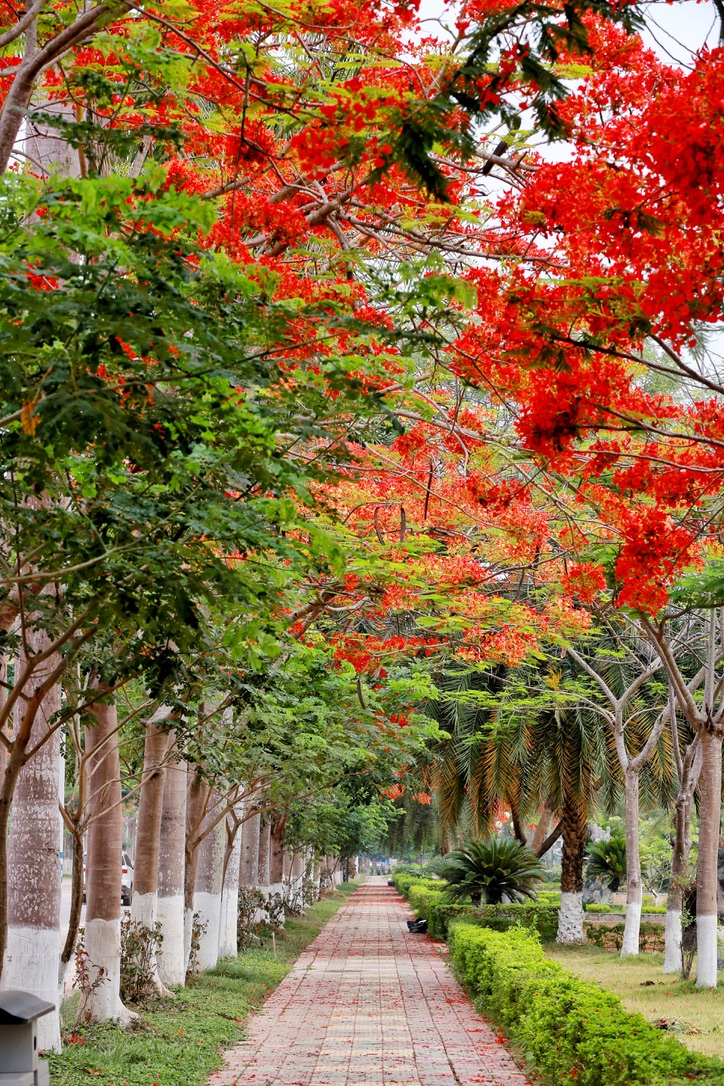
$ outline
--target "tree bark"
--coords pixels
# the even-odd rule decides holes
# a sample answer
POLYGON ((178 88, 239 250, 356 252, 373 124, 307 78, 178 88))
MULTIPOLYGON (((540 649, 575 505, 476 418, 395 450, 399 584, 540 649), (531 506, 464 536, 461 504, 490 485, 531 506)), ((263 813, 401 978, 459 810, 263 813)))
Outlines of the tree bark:
POLYGON ((530 846, 532 851, 539 858, 542 854, 540 850, 548 834, 553 817, 554 811, 548 801, 544 800, 540 807, 539 818, 530 846))
POLYGON ((238 935, 237 930, 240 862, 241 856, 242 826, 236 812, 231 812, 226 818, 226 851, 221 902, 221 919, 218 954, 220 958, 236 957, 238 953, 238 935))
POLYGON ((190 959, 194 910, 194 894, 198 861, 199 836, 207 807, 210 791, 210 786, 197 770, 188 774, 188 788, 187 792, 184 887, 184 951, 186 966, 188 970, 190 959))
POLYGON ((700 822, 697 867, 697 896, 696 900, 697 920, 697 986, 717 987, 718 928, 717 905, 718 877, 718 856, 721 814, 722 739, 710 731, 703 731, 700 737, 702 752, 702 765, 699 783, 700 805, 700 822))
POLYGON ((283 889, 284 869, 284 847, 286 819, 279 819, 270 823, 269 876, 270 891, 274 893, 282 893, 283 889))
MULTIPOLYGON (((134 884, 130 919, 154 931, 157 919, 158 877, 159 865, 161 824, 165 778, 164 760, 169 746, 169 732, 150 722, 146 725, 143 772, 140 795, 134 866, 134 884)), ((158 970, 158 964, 154 959, 154 984, 159 994, 170 995, 161 980, 158 970)))
POLYGON ((242 838, 240 864, 240 884, 249 887, 256 887, 259 883, 259 860, 260 826, 261 821, 259 813, 255 813, 246 818, 242 827, 242 838))
POLYGON ((561 886, 561 902, 557 938, 557 942, 567 944, 575 944, 584 942, 582 900, 584 853, 587 834, 587 812, 585 804, 567 790, 564 793, 562 817, 563 825, 563 840, 561 886))
MULTIPOLYGON (((38 1044, 43 1050, 60 1051, 60 1026, 59 1022, 60 908, 61 887, 59 846, 61 828, 59 804, 60 738, 58 729, 48 738, 53 716, 61 707, 61 690, 54 684, 41 700, 33 722, 28 749, 45 739, 44 744, 21 769, 12 757, 6 766, 4 798, 12 797, 12 812, 8 842, 7 869, 12 872, 7 899, 7 944, 2 987, 22 989, 52 1003, 56 1010, 38 1020, 38 1044), (15 771, 16 783, 8 778, 15 771)), ((59 666, 59 658, 54 654, 38 664, 25 690, 26 701, 20 703, 19 715, 28 711, 44 682, 59 666)), ((50 644, 47 633, 37 630, 27 632, 28 657, 21 651, 19 665, 21 671, 31 655, 43 652, 50 644)), ((7 819, 7 810, 0 805, 0 819, 7 819)))
POLYGON ((625 772, 626 874, 627 884, 627 898, 625 924, 621 952, 621 956, 637 955, 639 951, 639 943, 642 903, 641 867, 639 841, 639 771, 629 767, 625 772))
POLYGON ((85 731, 89 781, 89 824, 87 836, 87 900, 85 930, 85 946, 88 957, 91 982, 103 978, 93 990, 83 994, 80 1011, 81 1016, 99 1021, 118 1020, 125 1026, 136 1016, 125 1007, 120 996, 121 944, 121 863, 123 822, 122 818, 120 768, 116 704, 110 699, 105 703, 98 702, 89 711, 95 723, 85 731))
MULTIPOLYGON (((182 758, 170 761, 166 766, 161 821, 159 853, 157 917, 163 938, 158 957, 159 974, 164 985, 179 986, 185 984, 186 958, 184 935, 184 886, 186 842, 187 764, 182 758)), ((175 736, 172 732, 169 747, 175 746, 175 736)))
POLYGON ((214 969, 218 961, 225 838, 225 819, 212 827, 212 823, 219 815, 212 800, 208 807, 202 829, 203 837, 198 846, 198 858, 193 902, 194 912, 198 914, 200 924, 199 969, 204 970, 214 969))
MULTIPOLYGON (((674 826, 674 839, 672 849, 672 872, 667 895, 665 931, 665 957, 663 973, 679 973, 682 969, 682 915, 691 845, 690 829, 693 798, 698 781, 701 762, 701 752, 698 738, 695 743, 690 744, 683 759, 677 754, 680 778, 679 789, 675 805, 674 826)), ((678 752, 678 738, 674 735, 675 748, 678 752)), ((672 729, 676 729, 675 715, 672 719, 672 729)))

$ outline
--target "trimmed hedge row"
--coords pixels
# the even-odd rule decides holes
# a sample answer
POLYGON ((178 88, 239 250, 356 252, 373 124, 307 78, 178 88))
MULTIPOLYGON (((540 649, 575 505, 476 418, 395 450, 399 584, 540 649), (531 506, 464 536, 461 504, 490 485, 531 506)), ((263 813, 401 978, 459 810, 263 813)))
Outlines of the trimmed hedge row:
MULTIPOLYGON (((620 951, 622 946, 625 927, 624 923, 612 925, 587 923, 583 926, 589 941, 602 949, 620 951)), ((648 923, 640 923, 639 948, 640 952, 663 952, 665 948, 665 929, 663 925, 648 923)))
POLYGON ((416 917, 425 917, 428 921, 428 929, 433 938, 443 940, 447 938, 449 925, 454 921, 462 920, 498 931, 505 931, 517 925, 534 928, 539 934, 543 942, 552 942, 556 939, 558 922, 558 906, 533 903, 527 904, 486 905, 479 906, 454 904, 447 901, 444 895, 445 882, 413 878, 408 882, 406 877, 395 877, 395 885, 399 892, 407 898, 416 917))
POLYGON ((545 1082, 556 1085, 573 1081, 580 1086, 671 1086, 724 1086, 724 1061, 691 1053, 675 1039, 664 1035, 640 1015, 627 1013, 617 997, 590 982, 582 981, 556 963, 546 959, 536 935, 521 928, 502 933, 466 923, 456 923, 448 932, 452 963, 485 1012, 495 1018, 522 1049, 545 1082))

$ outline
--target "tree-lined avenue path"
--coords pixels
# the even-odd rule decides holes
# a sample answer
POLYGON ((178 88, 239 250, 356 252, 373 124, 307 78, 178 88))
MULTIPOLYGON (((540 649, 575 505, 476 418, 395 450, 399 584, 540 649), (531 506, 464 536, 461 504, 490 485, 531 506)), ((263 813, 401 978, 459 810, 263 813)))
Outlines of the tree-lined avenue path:
POLYGON ((422 935, 410 935, 406 929, 407 905, 385 879, 372 877, 356 891, 301 956, 296 965, 249 1024, 247 1039, 228 1052, 225 1067, 211 1079, 211 1086, 406 1086, 531 1086, 509 1054, 497 1032, 473 1008, 446 964, 443 946, 422 935))

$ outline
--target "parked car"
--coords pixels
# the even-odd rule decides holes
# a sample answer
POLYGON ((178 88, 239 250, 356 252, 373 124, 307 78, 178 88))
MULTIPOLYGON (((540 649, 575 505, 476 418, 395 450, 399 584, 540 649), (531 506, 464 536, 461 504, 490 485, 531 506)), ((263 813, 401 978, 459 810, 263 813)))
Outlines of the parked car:
MULTIPOLYGON (((121 854, 121 902, 123 906, 131 906, 134 881, 134 871, 133 864, 128 853, 124 849, 121 854)), ((84 859, 84 884, 86 876, 86 869, 87 855, 84 859)), ((83 901, 86 902, 86 894, 84 888, 83 901)))

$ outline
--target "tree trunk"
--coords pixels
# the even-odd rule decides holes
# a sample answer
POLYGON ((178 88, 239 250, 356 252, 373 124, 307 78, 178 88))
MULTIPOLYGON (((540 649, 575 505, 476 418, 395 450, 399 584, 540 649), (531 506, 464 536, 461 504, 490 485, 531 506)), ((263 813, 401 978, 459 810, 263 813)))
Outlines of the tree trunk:
POLYGON ((587 811, 584 803, 569 794, 564 794, 562 817, 563 825, 563 840, 561 886, 561 903, 559 911, 557 942, 567 944, 575 944, 584 942, 583 923, 583 907, 582 902, 584 854, 587 832, 587 811))
POLYGON ((218 953, 220 958, 232 958, 238 956, 238 932, 237 928, 239 887, 239 875, 241 854, 242 826, 237 815, 233 813, 227 816, 225 833, 227 838, 224 876, 221 903, 221 922, 218 953))
POLYGON ((212 829, 212 822, 219 816, 213 798, 204 820, 202 831, 205 835, 198 846, 198 857, 194 896, 194 912, 198 914, 200 925, 198 963, 201 970, 213 969, 218 962, 225 839, 225 819, 220 820, 212 829))
MULTIPOLYGON (((163 798, 159 853, 157 919, 161 926, 162 942, 158 956, 159 973, 163 984, 171 986, 184 985, 186 972, 186 957, 184 937, 184 888, 186 827, 187 763, 181 759, 172 761, 166 767, 163 798)), ((170 745, 174 743, 173 732, 170 745)))
MULTIPOLYGON (((56 731, 18 773, 12 804, 7 868, 11 873, 7 902, 8 929, 2 987, 22 989, 52 1003, 56 1010, 38 1020, 38 1045, 46 1051, 60 1051, 59 997, 60 935, 60 908, 61 886, 59 844, 61 827, 59 806, 60 734, 56 731)), ((56 684, 43 696, 33 723, 29 747, 33 747, 47 736, 52 718, 61 708, 61 688, 56 684)), ((39 664, 25 690, 26 699, 31 700, 46 679, 59 665, 59 658, 54 655, 39 664)), ((43 652, 49 645, 48 636, 42 631, 29 631, 28 642, 33 653, 43 652)), ((10 759, 6 768, 6 779, 13 768, 10 759)), ((26 662, 21 655, 19 665, 21 672, 26 662)), ((26 712, 27 700, 20 711, 26 712)), ((0 818, 7 815, 0 809, 0 818)))
POLYGON ((79 1015, 99 1021, 117 1020, 126 1026, 135 1016, 122 1004, 120 992, 121 942, 121 865, 123 821, 122 816, 120 770, 116 704, 111 699, 106 703, 97 703, 89 710, 95 722, 85 733, 88 762, 89 795, 87 855, 85 943, 91 982, 103 977, 96 987, 83 995, 79 1015))
POLYGON ((211 788, 198 771, 189 772, 186 806, 185 867, 184 876, 184 951, 186 966, 188 970, 190 960, 194 912, 194 894, 198 861, 199 839, 211 788))
POLYGON ((639 843, 639 772, 630 768, 625 771, 625 803, 627 899, 625 924, 621 952, 621 956, 637 955, 639 951, 639 943, 642 903, 641 867, 639 843))
POLYGON ((270 829, 269 875, 270 890, 274 893, 282 893, 283 889, 284 869, 284 848, 286 820, 283 819, 271 822, 270 829))
POLYGON ((242 839, 240 863, 240 883, 245 886, 256 887, 259 883, 260 814, 256 813, 246 818, 242 827, 242 839))
POLYGON ((697 977, 696 986, 717 987, 718 928, 717 907, 718 873, 718 854, 721 813, 722 740, 714 734, 702 731, 701 735, 702 765, 699 783, 700 805, 700 821, 697 872, 697 977))
POLYGON ((540 850, 548 834, 551 823, 553 818, 554 812, 548 801, 544 800, 540 807, 539 820, 534 833, 530 846, 532 851, 539 858, 542 854, 540 850))
MULTIPOLYGON (((169 732, 149 722, 146 726, 143 771, 140 796, 134 865, 134 884, 130 919, 154 931, 157 919, 158 881, 161 823, 163 804, 165 776, 164 760, 169 746, 169 732)), ((160 994, 170 995, 161 980, 158 970, 158 963, 153 959, 154 984, 160 994)))
MULTIPOLYGON (((690 830, 693 795, 698 775, 696 768, 692 771, 686 763, 684 773, 686 778, 681 783, 675 806, 674 831, 674 839, 672 851, 672 872, 667 895, 665 938, 665 959, 663 969, 663 973, 679 973, 682 968, 682 919, 683 903, 689 856, 691 847, 690 830)), ((687 762, 691 756, 687 752, 687 762)))

